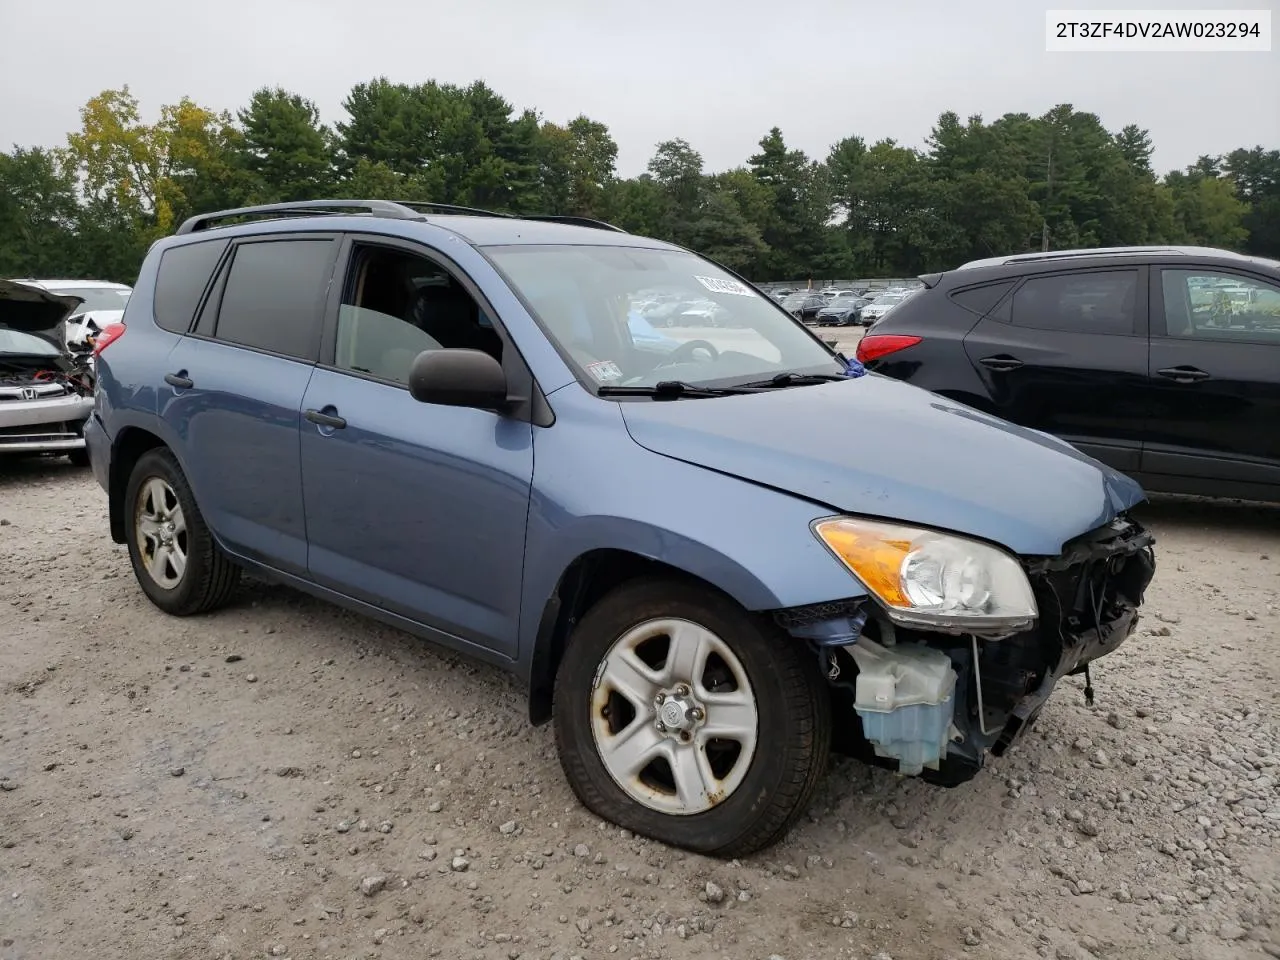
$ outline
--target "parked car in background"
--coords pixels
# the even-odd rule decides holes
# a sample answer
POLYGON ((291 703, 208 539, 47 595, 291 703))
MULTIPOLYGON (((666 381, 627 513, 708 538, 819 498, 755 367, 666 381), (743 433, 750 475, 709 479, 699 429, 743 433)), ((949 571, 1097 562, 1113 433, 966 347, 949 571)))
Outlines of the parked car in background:
POLYGON ((1118 647, 1132 632, 1155 565, 1150 536, 1127 512, 1144 499, 1139 485, 1061 442, 885 377, 866 376, 739 277, 688 250, 598 224, 372 201, 309 201, 197 216, 149 249, 123 320, 101 335, 95 411, 87 427, 93 471, 107 495, 109 536, 124 544, 141 590, 163 612, 188 617, 228 603, 243 568, 519 673, 533 722, 553 721, 562 768, 577 797, 597 816, 664 843, 731 858, 774 844, 804 810, 826 767, 831 746, 945 786, 964 782, 1029 729, 1056 683, 1118 647), (639 349, 630 315, 638 292, 657 283, 718 304, 735 318, 666 352, 639 349), (832 424, 857 424, 856 442, 832 442, 832 424))
POLYGON ((706 298, 696 298, 686 301, 674 315, 675 326, 713 327, 730 324, 733 313, 716 302, 706 298))
POLYGON ((73 349, 80 348, 91 349, 95 339, 107 326, 120 321, 123 315, 123 309, 115 310, 95 310, 79 313, 68 319, 66 323, 66 344, 73 349))
POLYGON ((809 292, 798 292, 781 301, 781 306, 794 317, 806 323, 814 322, 818 312, 827 305, 827 300, 818 294, 809 292))
POLYGON ((67 454, 76 464, 87 465, 83 427, 93 408, 93 370, 87 359, 87 351, 76 352, 68 347, 65 326, 68 319, 82 304, 78 296, 64 296, 27 283, 0 280, 0 454, 67 454))
POLYGON ((886 292, 875 297, 870 304, 863 308, 861 316, 865 325, 872 325, 885 316, 893 309, 906 300, 911 295, 906 292, 886 292))
POLYGON ((1059 436, 1088 454, 1133 476, 1151 491, 1280 500, 1280 262, 1208 248, 1180 247, 1132 247, 1040 253, 972 262, 952 271, 924 278, 927 289, 877 323, 858 346, 858 358, 871 370, 907 381, 1011 421, 1059 436))
POLYGON ((128 285, 106 281, 75 279, 33 279, 28 278, 15 281, 60 295, 79 298, 79 305, 65 323, 65 339, 69 346, 91 348, 93 338, 110 323, 117 322, 122 314, 132 290, 128 285))
POLYGON ((650 350, 662 353, 670 353, 679 347, 682 341, 673 338, 660 333, 649 322, 638 310, 634 309, 628 314, 628 324, 631 341, 637 349, 650 350))
POLYGON ((81 302, 74 315, 95 311, 115 311, 124 309, 132 292, 132 288, 128 285, 106 281, 69 279, 41 279, 21 278, 18 282, 43 289, 64 296, 78 297, 81 302))
POLYGON ((863 309, 872 302, 868 300, 850 294, 834 297, 816 313, 816 323, 820 326, 842 326, 855 325, 862 322, 861 316, 863 309))

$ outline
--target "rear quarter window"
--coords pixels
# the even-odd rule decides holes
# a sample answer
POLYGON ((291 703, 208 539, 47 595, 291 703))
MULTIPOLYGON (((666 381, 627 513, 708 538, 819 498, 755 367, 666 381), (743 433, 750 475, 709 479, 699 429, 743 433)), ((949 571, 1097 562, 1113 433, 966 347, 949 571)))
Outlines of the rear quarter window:
POLYGON ((989 283, 952 292, 949 297, 954 303, 966 310, 979 316, 984 316, 996 306, 1014 285, 1015 281, 1009 280, 989 283))
POLYGON ((173 333, 184 334, 188 332, 200 301, 218 263, 230 241, 223 239, 188 244, 169 248, 161 256, 153 299, 154 320, 160 327, 173 333))

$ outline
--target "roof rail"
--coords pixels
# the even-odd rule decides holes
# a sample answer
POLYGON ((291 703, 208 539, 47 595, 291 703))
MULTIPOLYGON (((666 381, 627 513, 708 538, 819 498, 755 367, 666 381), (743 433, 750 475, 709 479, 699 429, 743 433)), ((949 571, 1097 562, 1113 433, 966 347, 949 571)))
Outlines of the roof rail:
POLYGON ((545 215, 525 215, 520 219, 568 224, 612 231, 622 233, 627 233, 627 231, 615 225, 600 220, 577 216, 545 215))
POLYGON ((262 216, 270 218, 278 217, 331 215, 345 212, 402 219, 422 219, 421 213, 403 204, 384 200, 309 200, 267 204, 223 210, 191 217, 182 223, 176 232, 180 235, 208 229, 219 222, 243 217, 262 216))
POLYGON ((499 218, 509 218, 514 215, 484 209, 452 204, 421 201, 397 200, 391 202, 418 212, 437 212, 445 214, 451 214, 473 216, 483 216, 499 218))
POLYGON ((352 200, 330 200, 326 199, 265 204, 217 211, 194 216, 183 222, 176 232, 180 235, 210 229, 224 221, 250 217, 275 218, 352 214, 404 219, 421 220, 428 213, 554 222, 626 233, 622 228, 596 219, 574 216, 512 214, 453 204, 426 201, 352 200))
POLYGON ((1110 256, 1138 256, 1154 254, 1166 254, 1185 255, 1185 250, 1174 247, 1145 246, 1141 247, 1121 247, 1082 249, 1038 252, 1012 255, 1005 259, 1005 263, 1033 262, 1043 260, 1048 260, 1110 256))
POLYGON ((1107 247, 1031 252, 978 259, 966 262, 954 269, 963 269, 1009 265, 1044 263, 1090 258, 1114 257, 1118 258, 1151 256, 1198 257, 1212 257, 1261 263, 1266 266, 1272 266, 1280 261, 1256 257, 1221 248, 1187 245, 1137 245, 1120 247, 1107 247))

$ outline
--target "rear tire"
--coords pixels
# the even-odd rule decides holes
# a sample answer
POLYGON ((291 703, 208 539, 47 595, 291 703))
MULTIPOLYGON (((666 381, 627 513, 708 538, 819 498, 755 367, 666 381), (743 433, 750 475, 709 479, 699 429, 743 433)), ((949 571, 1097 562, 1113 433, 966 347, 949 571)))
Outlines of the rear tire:
POLYGON ((227 603, 238 585, 240 570, 219 549, 201 514, 186 478, 171 451, 158 447, 145 453, 137 462, 129 478, 125 495, 126 540, 134 573, 144 593, 160 610, 175 616, 189 616, 214 609, 227 603))
POLYGON ((713 590, 672 579, 634 581, 619 587, 592 607, 574 630, 557 672, 553 710, 557 745, 563 770, 578 799, 597 816, 666 844, 718 857, 744 856, 778 842, 807 806, 828 762, 831 736, 829 693, 815 657, 797 640, 713 590))
POLYGON ((81 448, 70 451, 67 455, 68 459, 73 466, 81 468, 90 467, 90 462, 88 452, 86 448, 81 448))

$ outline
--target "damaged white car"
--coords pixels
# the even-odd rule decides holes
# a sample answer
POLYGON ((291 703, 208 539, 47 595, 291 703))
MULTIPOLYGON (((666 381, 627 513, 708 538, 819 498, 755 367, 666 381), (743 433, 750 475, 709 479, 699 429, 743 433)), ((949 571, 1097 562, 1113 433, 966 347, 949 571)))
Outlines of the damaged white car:
POLYGON ((35 285, 14 281, 0 281, 0 454, 66 454, 75 464, 88 465, 82 427, 93 408, 94 377, 91 345, 68 346, 67 323, 84 302, 78 295, 61 295, 35 285))

